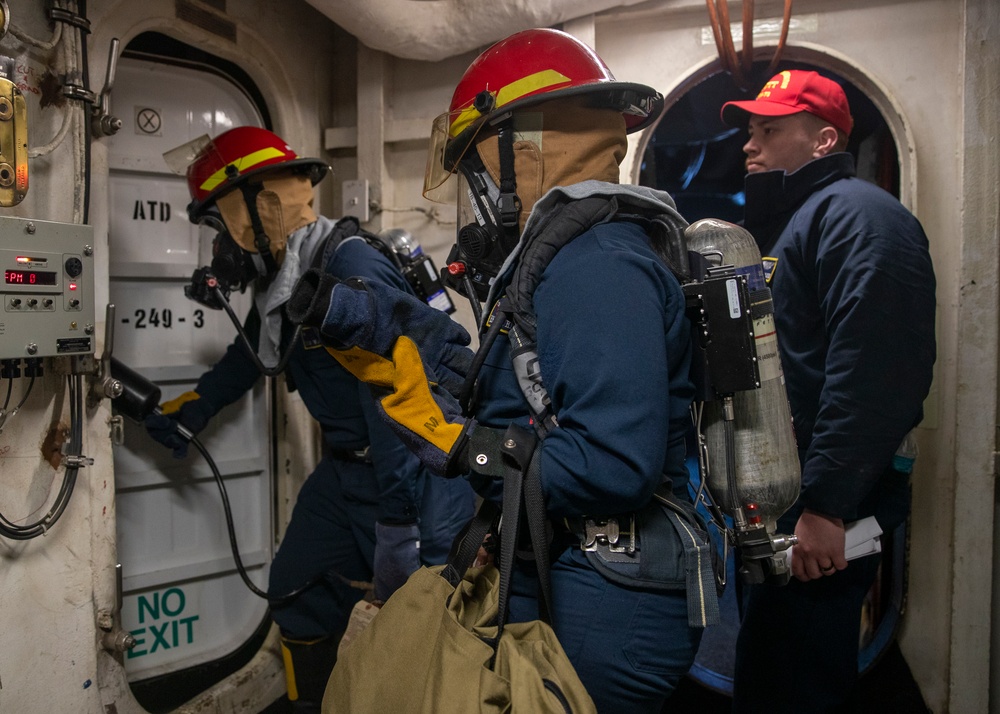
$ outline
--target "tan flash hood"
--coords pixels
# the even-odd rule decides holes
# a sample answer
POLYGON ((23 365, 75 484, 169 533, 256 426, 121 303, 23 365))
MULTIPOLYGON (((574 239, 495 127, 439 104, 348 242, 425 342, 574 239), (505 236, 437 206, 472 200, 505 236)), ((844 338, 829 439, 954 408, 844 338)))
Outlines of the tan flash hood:
MULTIPOLYGON (((627 137, 624 119, 619 111, 586 106, 586 98, 572 98, 546 102, 514 116, 515 141, 514 145, 517 194, 521 200, 520 227, 522 231, 533 206, 552 187, 568 185, 591 179, 619 183, 619 167, 627 152, 627 137)), ((496 184, 500 186, 499 149, 496 128, 481 133, 475 142, 478 152, 488 172, 496 184)))
MULTIPOLYGON (((312 184, 309 178, 301 174, 281 173, 264 179, 262 189, 257 197, 257 209, 266 234, 270 240, 271 251, 280 264, 288 236, 300 228, 317 220, 312 204, 314 196, 312 184)), ((253 230, 248 210, 241 191, 237 189, 220 196, 216 202, 224 222, 235 242, 249 252, 256 253, 253 230)))

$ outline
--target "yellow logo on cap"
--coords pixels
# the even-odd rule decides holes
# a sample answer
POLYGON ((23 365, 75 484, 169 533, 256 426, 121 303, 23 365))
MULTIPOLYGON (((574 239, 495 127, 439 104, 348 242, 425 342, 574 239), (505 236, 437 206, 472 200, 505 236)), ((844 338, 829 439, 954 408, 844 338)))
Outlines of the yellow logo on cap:
POLYGON ((759 100, 769 97, 772 89, 780 86, 781 89, 787 89, 787 88, 792 76, 790 71, 785 70, 781 72, 765 84, 756 99, 759 100), (778 77, 782 78, 779 83, 778 77))

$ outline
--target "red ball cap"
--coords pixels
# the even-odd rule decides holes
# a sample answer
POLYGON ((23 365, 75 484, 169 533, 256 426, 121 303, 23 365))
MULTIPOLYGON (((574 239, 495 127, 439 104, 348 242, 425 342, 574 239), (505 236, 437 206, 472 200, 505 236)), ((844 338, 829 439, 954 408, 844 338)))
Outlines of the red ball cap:
POLYGON ((819 117, 848 136, 854 126, 846 95, 839 84, 813 71, 787 70, 779 73, 766 83, 754 100, 728 102, 722 106, 721 117, 723 122, 731 126, 743 126, 747 123, 749 114, 774 117, 790 115, 804 111, 819 117))

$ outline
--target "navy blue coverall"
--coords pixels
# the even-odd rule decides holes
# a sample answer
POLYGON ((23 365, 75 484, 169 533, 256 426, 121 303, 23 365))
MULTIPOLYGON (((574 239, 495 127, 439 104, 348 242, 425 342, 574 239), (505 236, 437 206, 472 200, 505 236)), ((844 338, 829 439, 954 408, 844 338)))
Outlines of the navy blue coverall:
MULTIPOLYGON (((847 522, 874 515, 885 533, 890 533, 908 517, 909 477, 892 469, 893 456, 906 434, 922 420, 922 404, 929 391, 935 357, 935 280, 924 232, 917 219, 887 192, 855 176, 852 156, 838 152, 812 161, 793 173, 770 171, 746 176, 746 226, 760 246, 773 296, 780 352, 802 468, 801 497, 778 522, 779 532, 791 533, 804 507, 847 522)), ((736 712, 843 712, 856 683, 862 602, 875 578, 881 556, 868 556, 851 561, 844 571, 806 583, 793 579, 785 586, 750 586, 737 644, 734 698, 736 712)))
MULTIPOLYGON (((591 228, 559 250, 545 269, 534 296, 540 369, 560 424, 541 443, 540 478, 549 515, 557 525, 566 517, 624 514, 646 505, 665 474, 672 478, 675 492, 684 493, 688 477, 684 465, 684 436, 693 386, 689 382, 690 330, 678 281, 652 251, 646 233, 634 223, 610 222, 591 228)), ((571 662, 601 712, 657 712, 693 660, 702 630, 689 626, 685 590, 657 591, 626 587, 607 580, 590 564, 573 535, 557 527, 556 546, 552 556, 552 625, 571 662)), ((475 418, 480 424, 503 429, 513 422, 530 429, 527 407, 511 366, 510 342, 502 337, 495 342, 480 373, 475 418)), ((529 565, 514 570, 510 611, 511 622, 538 619, 537 584, 529 565)))
MULTIPOLYGON (((334 573, 289 603, 272 608, 272 617, 287 638, 312 639, 343 632, 351 610, 364 593, 345 584, 337 575, 356 581, 372 580, 376 521, 399 522, 419 517, 421 560, 426 564, 443 563, 456 533, 473 515, 474 493, 463 479, 448 480, 432 476, 378 417, 369 389, 353 377, 334 360, 306 328, 287 362, 286 374, 300 394, 310 414, 320 425, 325 453, 302 487, 284 537, 270 568, 269 596, 279 597, 298 588, 321 572, 334 573), (369 459, 359 454, 368 447, 369 459)), ((219 409, 243 396, 261 375, 239 342, 234 342, 217 364, 200 379, 195 391, 219 409)), ((342 279, 358 275, 412 293, 412 289, 394 266, 361 238, 344 239, 326 265, 327 272, 342 279)), ((283 324, 283 349, 287 349, 293 326, 283 324)))

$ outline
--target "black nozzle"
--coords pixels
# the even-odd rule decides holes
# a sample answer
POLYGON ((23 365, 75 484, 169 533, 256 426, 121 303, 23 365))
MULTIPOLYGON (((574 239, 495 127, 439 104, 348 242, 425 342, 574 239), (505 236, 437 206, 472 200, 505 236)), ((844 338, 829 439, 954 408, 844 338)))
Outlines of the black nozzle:
POLYGON ((142 423, 158 406, 161 398, 161 391, 158 386, 119 361, 112 356, 111 361, 111 376, 121 382, 123 389, 121 395, 113 400, 113 405, 119 413, 138 423, 142 423))

